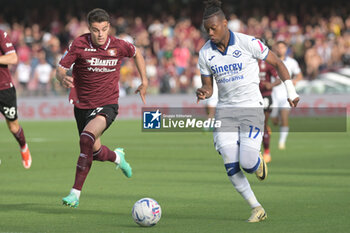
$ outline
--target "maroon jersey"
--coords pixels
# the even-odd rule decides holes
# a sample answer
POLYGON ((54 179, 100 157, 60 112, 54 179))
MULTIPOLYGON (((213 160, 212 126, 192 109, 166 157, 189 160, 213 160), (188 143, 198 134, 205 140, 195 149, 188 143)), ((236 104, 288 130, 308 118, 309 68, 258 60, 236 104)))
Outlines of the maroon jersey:
MULTIPOLYGON (((10 37, 7 33, 2 30, 0 30, 0 55, 5 55, 11 53, 15 53, 15 49, 10 39, 10 37)), ((9 88, 13 87, 13 86, 10 73, 8 67, 8 65, 0 64, 0 90, 8 89, 9 88)))
POLYGON ((264 83, 269 82, 267 83, 272 83, 271 77, 273 76, 273 77, 277 78, 277 73, 273 66, 269 64, 263 60, 259 60, 259 65, 260 73, 259 71, 260 82, 259 86, 262 96, 270 96, 272 92, 272 88, 271 90, 266 89, 264 85, 264 83))
POLYGON ((71 90, 70 98, 76 107, 83 109, 91 109, 110 104, 118 104, 119 90, 120 68, 123 57, 132 57, 135 55, 136 49, 134 45, 123 40, 108 36, 105 44, 98 47, 93 45, 90 33, 77 37, 72 43, 59 63, 59 65, 65 69, 69 69, 73 63, 74 64, 72 73, 75 88, 71 90))

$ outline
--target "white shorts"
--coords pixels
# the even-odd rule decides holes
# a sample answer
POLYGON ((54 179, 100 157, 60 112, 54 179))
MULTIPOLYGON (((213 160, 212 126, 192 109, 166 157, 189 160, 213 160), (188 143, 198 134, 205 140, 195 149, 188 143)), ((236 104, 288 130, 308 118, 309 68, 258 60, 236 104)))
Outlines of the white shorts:
POLYGON ((238 144, 242 147, 243 146, 247 146, 255 149, 260 150, 261 146, 264 128, 264 115, 263 108, 242 108, 232 114, 228 111, 219 113, 217 109, 216 119, 222 121, 222 128, 214 131, 213 135, 214 139, 214 145, 216 150, 219 151, 223 147, 232 144, 238 144))

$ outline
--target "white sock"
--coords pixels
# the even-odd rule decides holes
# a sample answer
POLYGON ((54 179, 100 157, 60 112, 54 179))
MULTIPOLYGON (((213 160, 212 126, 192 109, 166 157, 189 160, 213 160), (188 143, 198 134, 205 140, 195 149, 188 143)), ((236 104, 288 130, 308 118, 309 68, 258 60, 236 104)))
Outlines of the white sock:
POLYGON ((116 155, 116 160, 114 162, 117 164, 121 163, 120 162, 120 155, 119 157, 118 153, 114 152, 116 155))
POLYGON ((70 192, 70 193, 74 193, 78 198, 79 200, 81 192, 82 191, 72 188, 70 192))
POLYGON ((287 126, 284 126, 280 127, 280 134, 279 143, 281 144, 285 144, 288 134, 289 130, 289 127, 287 126))
POLYGON ((254 194, 246 177, 241 170, 240 172, 239 172, 232 176, 229 176, 229 178, 231 182, 235 188, 247 202, 250 206, 252 208, 256 208, 254 207, 260 206, 260 204, 257 200, 254 194))
POLYGON ((249 204, 252 209, 257 207, 262 205, 257 201, 257 200, 254 194, 252 195, 254 196, 249 197, 251 198, 246 199, 247 203, 249 204))

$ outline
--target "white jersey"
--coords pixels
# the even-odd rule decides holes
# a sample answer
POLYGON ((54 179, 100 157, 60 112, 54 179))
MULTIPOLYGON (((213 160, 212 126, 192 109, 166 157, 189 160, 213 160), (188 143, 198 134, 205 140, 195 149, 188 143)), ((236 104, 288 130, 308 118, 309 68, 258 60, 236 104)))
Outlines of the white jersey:
POLYGON ((35 67, 35 71, 37 75, 39 82, 44 84, 49 82, 51 78, 52 67, 47 63, 43 64, 38 64, 36 68, 35 67))
POLYGON ((219 95, 219 99, 218 106, 259 106, 262 102, 262 97, 259 88, 259 72, 258 59, 265 59, 269 53, 269 49, 259 40, 251 36, 239 33, 234 33, 230 31, 230 37, 229 44, 224 53, 217 49, 216 45, 210 41, 207 41, 205 45, 200 49, 198 62, 201 75, 213 77, 217 83, 219 95))
POLYGON ((27 64, 20 62, 17 67, 18 81, 22 83, 28 83, 30 79, 31 73, 31 68, 30 64, 27 64))
MULTIPOLYGON (((283 62, 287 69, 291 78, 292 80, 292 78, 302 72, 296 60, 292 58, 287 56, 283 61, 283 62)), ((276 96, 274 97, 278 99, 284 98, 287 102, 287 92, 284 84, 282 83, 280 83, 280 84, 274 87, 272 91, 272 96, 276 96)))

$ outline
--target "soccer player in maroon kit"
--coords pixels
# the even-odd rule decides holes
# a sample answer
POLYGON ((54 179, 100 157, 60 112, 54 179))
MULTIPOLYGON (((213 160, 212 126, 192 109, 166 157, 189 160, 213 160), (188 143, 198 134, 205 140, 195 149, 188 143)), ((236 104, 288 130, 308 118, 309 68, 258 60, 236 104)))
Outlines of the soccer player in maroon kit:
POLYGON ((110 27, 110 19, 108 13, 101 9, 97 8, 88 13, 87 17, 90 33, 82 35, 74 40, 65 54, 62 58, 59 64, 57 78, 64 87, 71 88, 71 93, 70 98, 74 100, 74 113, 80 137, 80 154, 77 163, 75 181, 70 193, 68 196, 62 199, 64 205, 70 206, 76 208, 79 204, 80 193, 85 180, 88 174, 93 160, 104 161, 109 161, 117 164, 117 168, 120 167, 125 176, 129 178, 133 175, 130 165, 125 161, 125 154, 122 148, 118 148, 113 151, 101 144, 100 137, 105 130, 110 126, 116 117, 118 112, 118 107, 120 68, 122 59, 126 57, 133 57, 141 78, 142 83, 138 88, 135 93, 139 93, 144 103, 148 81, 146 75, 144 58, 139 50, 132 44, 120 39, 108 35, 110 27), (73 64, 72 76, 67 76, 67 72, 73 64))
POLYGON ((259 67, 260 73, 259 71, 260 82, 259 86, 264 102, 264 111, 265 115, 264 130, 263 140, 264 152, 263 157, 266 163, 270 162, 271 160, 271 156, 269 147, 270 141, 270 129, 268 126, 268 122, 270 114, 272 110, 271 108, 272 102, 272 98, 271 96, 273 87, 281 83, 280 79, 276 77, 278 77, 277 72, 273 67, 273 66, 263 60, 259 60, 258 65, 259 63, 259 67), (272 81, 272 77, 274 77, 276 81, 272 82, 272 81))
POLYGON ((25 138, 23 129, 18 122, 17 107, 16 91, 12 81, 8 66, 17 63, 18 59, 15 49, 11 41, 7 32, 0 30, 0 112, 5 116, 7 125, 9 129, 16 139, 19 144, 21 152, 22 158, 22 163, 25 169, 29 169, 31 166, 32 160, 30 152, 25 138))

